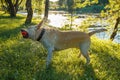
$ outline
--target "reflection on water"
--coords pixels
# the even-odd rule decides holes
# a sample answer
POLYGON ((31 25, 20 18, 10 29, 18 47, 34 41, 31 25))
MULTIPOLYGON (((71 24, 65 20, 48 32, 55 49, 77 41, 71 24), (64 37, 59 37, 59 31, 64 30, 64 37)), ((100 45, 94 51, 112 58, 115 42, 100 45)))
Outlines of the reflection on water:
MULTIPOLYGON (((106 32, 100 32, 102 33, 97 33, 95 34, 98 38, 107 40, 108 39, 110 38, 110 34, 109 34, 106 32)), ((117 35, 116 35, 114 40, 112 41, 119 43, 120 43, 120 34, 119 34, 117 35)))
POLYGON ((51 14, 51 16, 50 14, 48 18, 50 21, 49 25, 55 26, 56 27, 60 27, 64 26, 67 21, 67 17, 60 15, 62 14, 58 14, 54 15, 56 14, 51 14))
MULTIPOLYGON (((70 21, 69 22, 67 17, 60 14, 51 14, 51 15, 50 14, 48 19, 50 20, 50 23, 49 24, 56 27, 61 27, 64 26, 66 24, 70 23, 70 21)), ((109 39, 110 37, 111 32, 101 32, 101 33, 97 33, 95 34, 97 37, 101 39, 109 39)), ((86 17, 78 18, 73 21, 73 24, 75 24, 75 25, 81 25, 82 22, 86 19, 86 17)), ((118 34, 116 36, 114 40, 114 42, 120 43, 120 40, 119 40, 120 39, 120 33, 118 32, 118 34)), ((101 26, 101 23, 100 22, 96 22, 95 25, 97 25, 97 26, 101 26)), ((89 28, 89 31, 91 31, 99 28, 89 28)), ((105 23, 104 21, 102 25, 109 25, 105 23)), ((99 27, 100 28, 100 27, 99 27)))
MULTIPOLYGON (((61 14, 50 14, 48 18, 50 21, 49 25, 50 25, 61 28, 62 27, 66 24, 70 24, 70 20, 69 22, 68 17, 61 14)), ((81 25, 81 23, 87 18, 78 18, 74 20, 73 23, 73 24, 77 25, 81 25)))
MULTIPOLYGON (((111 34, 112 34, 112 30, 111 32, 109 31, 105 32, 102 32, 94 34, 97 35, 95 36, 101 39, 108 40, 109 39, 111 34)), ((120 43, 120 32, 118 32, 117 35, 116 35, 114 40, 113 41, 117 43, 120 43)), ((99 28, 89 28, 89 31, 93 31, 94 30, 99 28)))
MULTIPOLYGON (((49 25, 51 25, 55 27, 61 27, 65 25, 65 24, 69 24, 71 22, 67 19, 69 18, 65 15, 69 15, 67 14, 49 14, 49 17, 48 18, 50 21, 49 25)), ((73 24, 77 25, 81 25, 81 24, 85 19, 86 21, 87 15, 79 15, 79 17, 74 20, 73 23, 73 24)), ((110 31, 108 32, 104 32, 94 34, 99 38, 102 39, 109 39, 111 32, 110 31)), ((120 32, 118 32, 114 40, 114 42, 120 43, 120 32)), ((104 25, 109 25, 107 24, 103 21, 102 25, 101 24, 101 22, 96 22, 94 25, 100 26, 104 25)), ((33 16, 36 17, 40 17, 40 15, 37 15, 35 12, 33 16)), ((89 31, 91 31, 97 28, 89 28, 89 31)), ((26 13, 18 12, 20 14, 26 15, 26 13)), ((42 17, 44 16, 42 15, 41 15, 42 17)), ((100 28, 102 27, 98 27, 100 28)))

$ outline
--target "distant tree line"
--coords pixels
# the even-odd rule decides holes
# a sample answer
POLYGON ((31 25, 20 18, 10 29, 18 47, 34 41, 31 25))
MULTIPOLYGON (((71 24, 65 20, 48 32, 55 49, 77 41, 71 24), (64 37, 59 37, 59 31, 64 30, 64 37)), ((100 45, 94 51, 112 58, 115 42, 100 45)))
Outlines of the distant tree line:
POLYGON ((59 5, 59 9, 64 10, 70 10, 70 6, 68 5, 73 4, 74 11, 77 13, 83 13, 89 12, 93 13, 91 12, 95 13, 93 12, 101 13, 99 12, 105 8, 103 7, 109 3, 109 1, 107 0, 59 0, 58 5, 59 5))
MULTIPOLYGON (((71 12, 71 19, 72 17, 72 15, 77 11, 84 11, 86 8, 86 12, 88 11, 87 8, 89 9, 91 6, 91 9, 96 10, 98 9, 101 14, 101 17, 105 18, 109 21, 111 26, 109 27, 113 29, 113 31, 110 37, 111 40, 114 40, 115 35, 116 36, 118 29, 118 27, 120 23, 120 0, 60 0, 56 3, 58 3, 60 9, 64 9, 68 11, 70 14, 71 12), (104 8, 101 8, 102 7, 104 8)), ((16 17, 17 12, 20 8, 20 5, 22 5, 21 7, 23 8, 25 4, 25 9, 26 9, 28 14, 25 22, 26 24, 31 23, 32 17, 33 15, 33 11, 36 10, 40 11, 40 13, 43 9, 44 11, 44 17, 46 17, 47 19, 49 12, 48 14, 49 6, 49 0, 0 0, 0 5, 2 9, 2 10, 7 11, 10 15, 12 17, 16 17), (42 6, 45 4, 45 7, 42 6)), ((72 23, 72 19, 71 20, 71 25, 72 23)))
POLYGON ((28 12, 25 23, 26 24, 32 23, 31 22, 33 14, 33 9, 35 8, 39 10, 41 10, 42 13, 43 7, 43 1, 45 0, 0 0, 0 4, 1 10, 5 11, 5 12, 10 14, 10 17, 16 17, 16 15, 19 9, 21 9, 21 5, 22 5, 22 9, 25 5, 25 10, 27 10, 27 14, 28 12))
POLYGON ((7 13, 8 11, 11 17, 15 17, 18 10, 19 5, 21 4, 23 0, 1 0, 2 9, 3 7, 5 11, 6 9, 7 13))
POLYGON ((110 28, 114 29, 112 30, 113 32, 111 33, 110 40, 111 40, 113 41, 117 33, 120 22, 120 0, 59 0, 59 1, 58 3, 61 9, 67 9, 71 14, 71 16, 73 12, 79 11, 83 12, 86 8, 86 12, 85 10, 86 14, 89 10, 90 9, 92 13, 93 12, 95 12, 93 11, 101 13, 101 17, 106 18, 110 23, 110 27, 108 28, 112 29, 110 28), (89 8, 91 7, 91 9, 89 8))

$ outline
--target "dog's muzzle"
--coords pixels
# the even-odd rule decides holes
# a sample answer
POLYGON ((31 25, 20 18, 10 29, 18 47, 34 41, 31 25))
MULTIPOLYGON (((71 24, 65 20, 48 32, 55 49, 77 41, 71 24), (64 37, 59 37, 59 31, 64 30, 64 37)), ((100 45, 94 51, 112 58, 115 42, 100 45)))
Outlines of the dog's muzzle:
POLYGON ((28 32, 22 29, 21 32, 21 33, 23 37, 24 38, 28 38, 29 37, 28 32))

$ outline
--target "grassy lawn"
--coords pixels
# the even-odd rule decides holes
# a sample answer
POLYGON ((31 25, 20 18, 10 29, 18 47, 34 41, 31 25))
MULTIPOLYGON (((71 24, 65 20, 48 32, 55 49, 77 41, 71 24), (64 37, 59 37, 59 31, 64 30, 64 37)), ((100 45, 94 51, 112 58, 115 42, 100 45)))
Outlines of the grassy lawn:
MULTIPOLYGON (((1 11, 0 13, 0 80, 120 80, 120 45, 115 43, 109 42, 111 41, 100 40, 94 37, 92 37, 92 42, 91 47, 89 51, 91 53, 90 58, 91 56, 91 61, 90 65, 85 65, 85 60, 82 56, 79 58, 77 58, 79 51, 76 49, 69 49, 57 52, 55 52, 52 61, 52 66, 48 69, 46 69, 45 64, 46 60, 47 52, 40 43, 31 41, 32 40, 27 40, 23 39, 20 33, 20 29, 26 26, 24 25, 25 17, 18 15, 18 17, 14 18, 9 18, 8 15, 4 14, 1 11)), ((34 19, 33 20, 34 24, 38 22, 38 20, 34 19)))

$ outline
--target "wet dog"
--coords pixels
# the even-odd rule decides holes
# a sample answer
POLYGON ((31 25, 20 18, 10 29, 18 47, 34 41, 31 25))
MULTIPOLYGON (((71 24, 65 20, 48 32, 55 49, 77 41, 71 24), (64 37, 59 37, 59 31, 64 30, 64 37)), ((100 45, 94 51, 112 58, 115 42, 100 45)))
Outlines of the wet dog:
POLYGON ((90 61, 90 58, 88 52, 88 51, 90 47, 90 36, 96 33, 106 31, 106 29, 99 29, 88 33, 77 31, 61 31, 51 28, 41 28, 42 25, 42 21, 41 24, 40 24, 37 26, 32 26, 26 29, 22 29, 21 32, 23 36, 23 38, 27 38, 32 39, 32 40, 41 42, 43 45, 48 51, 48 55, 46 60, 46 64, 48 67, 51 62, 52 57, 53 53, 53 51, 57 50, 61 50, 69 48, 76 48, 80 49, 80 50, 82 54, 86 59, 86 61, 87 65, 90 61))

